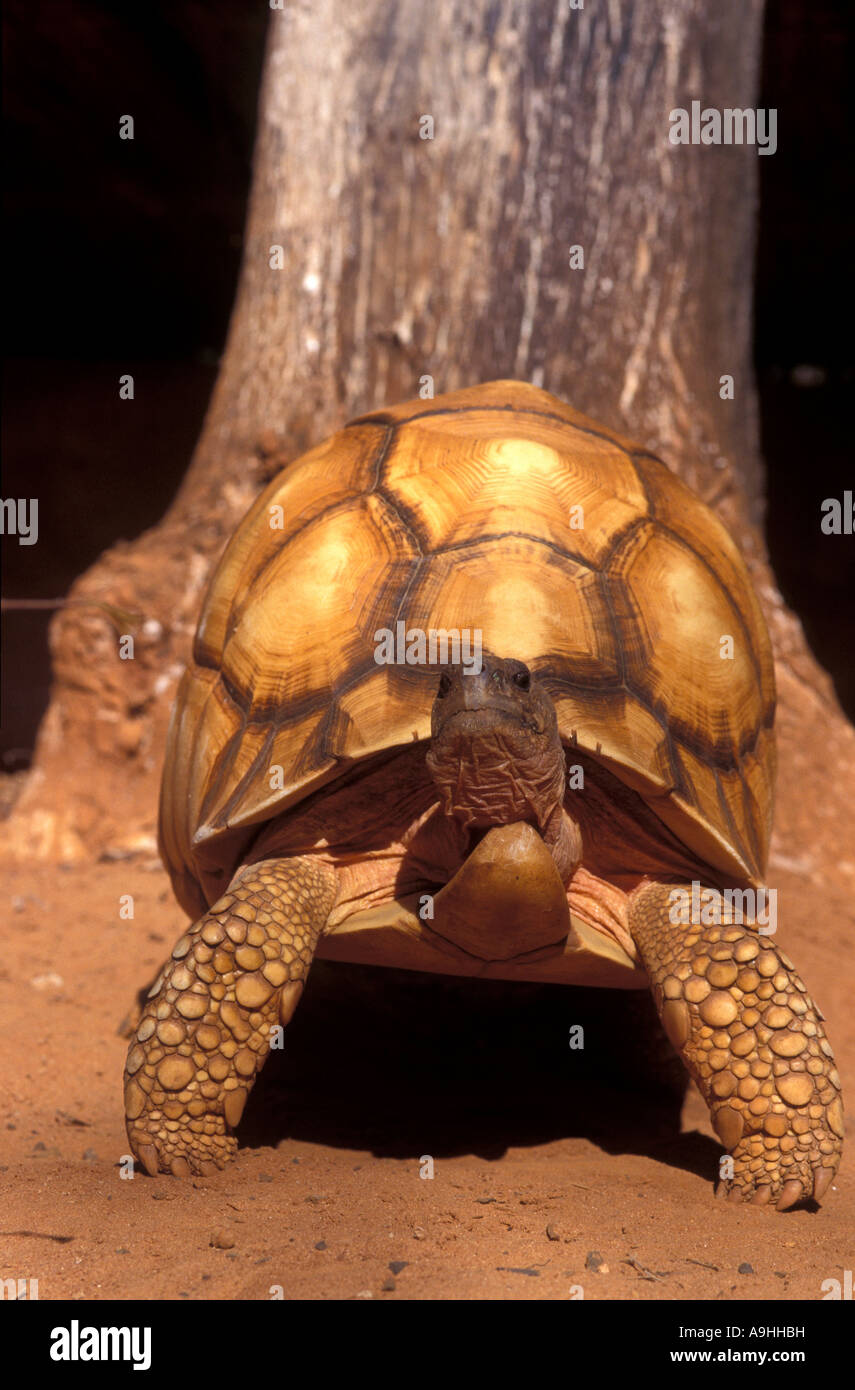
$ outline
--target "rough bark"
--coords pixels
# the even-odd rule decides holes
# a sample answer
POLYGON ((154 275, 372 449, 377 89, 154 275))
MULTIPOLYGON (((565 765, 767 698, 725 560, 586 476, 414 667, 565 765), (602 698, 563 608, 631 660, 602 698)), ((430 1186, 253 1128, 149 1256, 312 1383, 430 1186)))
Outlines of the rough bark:
POLYGON ((425 374, 439 392, 499 376, 529 379, 655 450, 720 512, 748 555, 775 640, 781 697, 782 803, 777 852, 782 863, 800 858, 804 834, 816 835, 816 813, 834 823, 844 804, 810 751, 817 722, 834 741, 839 768, 855 768, 853 737, 767 571, 760 532, 762 494, 750 352, 751 283, 758 158, 752 147, 671 146, 668 113, 697 97, 713 108, 756 104, 761 0, 592 2, 577 10, 566 0, 397 0, 316 0, 273 12, 260 104, 254 177, 240 286, 219 379, 186 481, 163 522, 133 544, 114 547, 74 586, 73 597, 107 602, 139 614, 134 661, 119 660, 116 626, 101 608, 69 607, 52 626, 55 692, 38 741, 34 770, 5 832, 12 849, 71 857, 97 849, 120 853, 152 842, 159 769, 170 704, 189 646, 205 581, 235 524, 270 474, 356 413, 415 395, 425 374), (735 379, 735 400, 720 397, 723 374, 735 379), (573 245, 584 248, 584 270, 569 268, 573 245), (434 139, 421 139, 420 119, 433 117, 434 139), (283 247, 283 268, 270 268, 271 246, 283 247), (818 803, 810 827, 802 823, 810 799, 818 803))

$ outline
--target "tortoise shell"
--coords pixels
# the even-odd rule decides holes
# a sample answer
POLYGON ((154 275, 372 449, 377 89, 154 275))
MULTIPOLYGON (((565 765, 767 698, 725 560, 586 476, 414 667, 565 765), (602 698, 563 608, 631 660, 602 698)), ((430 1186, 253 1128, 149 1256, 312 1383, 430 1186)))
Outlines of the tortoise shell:
POLYGON ((590 753, 636 793, 697 858, 738 883, 760 885, 767 858, 775 774, 773 661, 766 627, 741 554, 720 521, 658 458, 527 383, 500 381, 363 415, 283 470, 260 495, 233 536, 211 580, 170 725, 160 807, 160 849, 182 905, 196 917, 221 893, 258 828, 364 760, 428 737, 437 674, 422 666, 377 663, 378 632, 397 629, 480 631, 485 649, 525 661, 553 696, 565 745, 590 753))

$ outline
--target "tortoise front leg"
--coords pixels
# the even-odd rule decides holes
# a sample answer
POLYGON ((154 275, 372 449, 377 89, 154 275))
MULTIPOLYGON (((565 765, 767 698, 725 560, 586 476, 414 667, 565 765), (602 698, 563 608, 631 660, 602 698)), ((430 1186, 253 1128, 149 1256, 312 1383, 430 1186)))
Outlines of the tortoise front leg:
POLYGON ((717 1195, 786 1209, 804 1197, 822 1198, 838 1167, 842 1148, 843 1114, 839 1079, 819 1013, 789 958, 750 925, 685 925, 672 921, 672 886, 655 883, 641 885, 630 898, 630 931, 642 957, 665 1031, 708 1103, 715 1132, 734 1160, 733 1177, 721 1183, 717 1195))
POLYGON ((133 1153, 152 1176, 159 1170, 177 1175, 213 1172, 233 1155, 237 1141, 229 1131, 239 1123, 248 1094, 269 1050, 271 1025, 288 1023, 300 997, 317 941, 335 900, 338 885, 333 870, 310 858, 264 860, 239 870, 225 895, 181 937, 151 992, 128 1054, 125 1075, 126 1128, 133 1153))

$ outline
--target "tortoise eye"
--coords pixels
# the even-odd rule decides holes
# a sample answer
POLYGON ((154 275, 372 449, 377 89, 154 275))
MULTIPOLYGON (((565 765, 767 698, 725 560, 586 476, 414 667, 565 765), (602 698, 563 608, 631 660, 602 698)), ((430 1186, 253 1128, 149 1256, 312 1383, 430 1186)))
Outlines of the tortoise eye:
POLYGON ((528 670, 524 669, 514 673, 513 678, 514 684, 523 690, 529 690, 531 683, 531 676, 528 670))
POLYGON ((450 676, 447 672, 443 672, 440 679, 438 689, 438 698, 443 698, 448 692, 451 687, 452 681, 450 676))

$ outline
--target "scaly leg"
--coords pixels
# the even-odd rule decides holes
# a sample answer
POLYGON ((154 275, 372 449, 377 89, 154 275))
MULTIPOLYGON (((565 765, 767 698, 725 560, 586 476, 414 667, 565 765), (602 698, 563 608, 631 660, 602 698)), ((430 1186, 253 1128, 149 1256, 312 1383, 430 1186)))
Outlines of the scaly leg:
POLYGON ((237 1141, 230 1132, 239 1122, 249 1092, 270 1048, 270 1027, 289 1022, 300 996, 319 936, 336 898, 337 884, 333 869, 310 858, 263 860, 239 870, 225 895, 179 940, 151 993, 127 1056, 125 1076, 125 1101, 128 1137, 134 1154, 152 1176, 160 1170, 177 1175, 213 1172, 233 1155, 237 1141))
POLYGON ((788 956, 749 925, 676 924, 671 919, 671 885, 653 883, 640 886, 630 900, 630 930, 642 957, 665 1031, 708 1104, 716 1134, 734 1159, 734 1175, 717 1190, 735 1201, 774 1202, 781 1211, 805 1197, 822 1198, 838 1168, 844 1131, 840 1081, 818 1011, 788 956))

